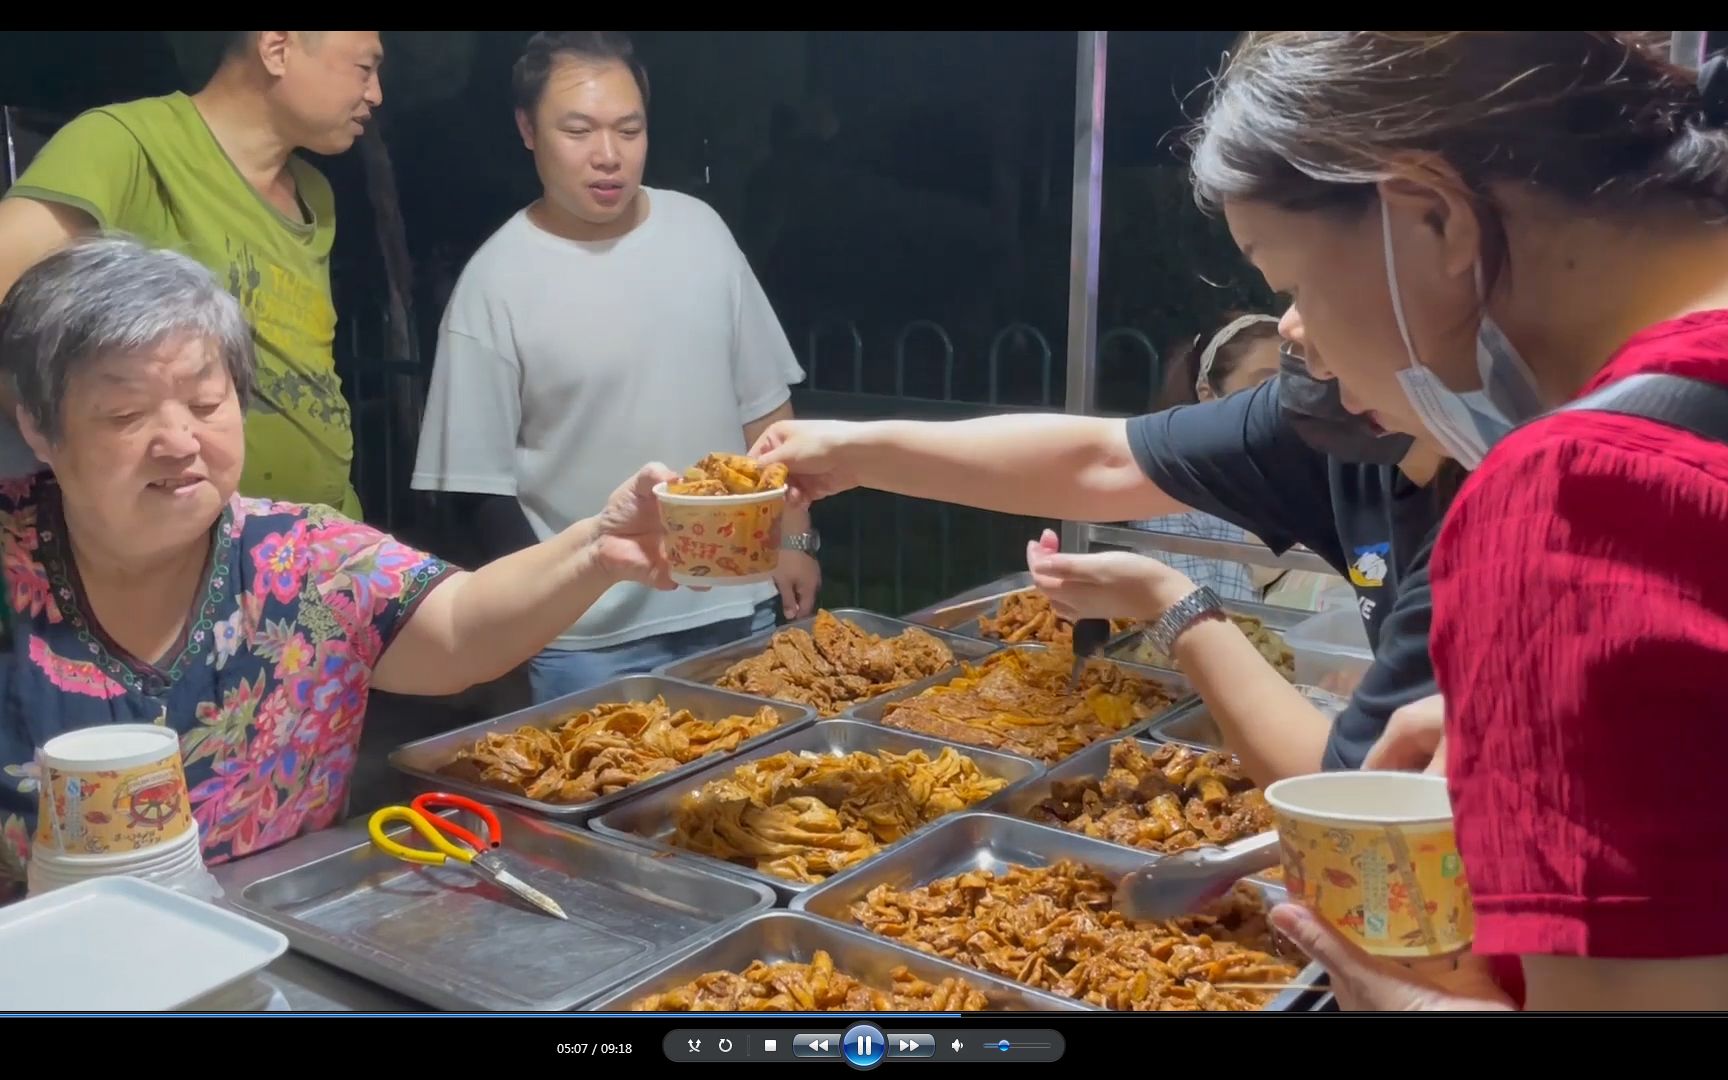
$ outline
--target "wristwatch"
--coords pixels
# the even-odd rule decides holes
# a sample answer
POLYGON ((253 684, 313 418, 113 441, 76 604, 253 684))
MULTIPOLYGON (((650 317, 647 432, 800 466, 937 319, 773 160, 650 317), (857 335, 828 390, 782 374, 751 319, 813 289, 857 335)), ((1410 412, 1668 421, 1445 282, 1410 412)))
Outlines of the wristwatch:
POLYGON ((1209 615, 1223 613, 1222 601, 1208 586, 1200 586, 1167 609, 1154 624, 1143 632, 1144 638, 1165 657, 1174 657, 1173 644, 1181 633, 1198 620, 1209 615))
POLYGON ((820 533, 812 529, 805 532, 783 536, 781 544, 782 549, 799 551, 811 554, 815 554, 820 548, 820 533))

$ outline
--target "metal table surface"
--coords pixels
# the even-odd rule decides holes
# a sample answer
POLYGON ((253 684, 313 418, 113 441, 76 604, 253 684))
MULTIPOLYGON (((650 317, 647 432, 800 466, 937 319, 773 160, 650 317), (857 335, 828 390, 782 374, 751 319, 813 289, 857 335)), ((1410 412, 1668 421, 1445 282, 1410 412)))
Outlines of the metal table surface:
MULTIPOLYGON (((371 1012, 424 1013, 434 1011, 427 1006, 355 975, 290 949, 259 974, 262 979, 280 991, 292 1010, 306 1012, 371 1012)), ((259 876, 266 860, 241 859, 212 868, 212 872, 227 894, 236 895, 259 876)), ((352 838, 342 827, 333 827, 322 834, 330 841, 332 854, 352 838)), ((964 593, 944 604, 969 595, 964 593)))

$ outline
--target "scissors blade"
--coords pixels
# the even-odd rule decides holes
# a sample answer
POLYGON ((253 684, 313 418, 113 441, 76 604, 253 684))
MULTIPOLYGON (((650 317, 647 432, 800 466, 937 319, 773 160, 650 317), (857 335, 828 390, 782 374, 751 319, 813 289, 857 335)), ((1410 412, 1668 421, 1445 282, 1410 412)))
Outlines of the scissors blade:
POLYGON ((529 885, 507 870, 496 866, 488 866, 487 870, 495 882, 499 885, 540 910, 559 919, 568 921, 568 916, 561 907, 550 897, 529 885))

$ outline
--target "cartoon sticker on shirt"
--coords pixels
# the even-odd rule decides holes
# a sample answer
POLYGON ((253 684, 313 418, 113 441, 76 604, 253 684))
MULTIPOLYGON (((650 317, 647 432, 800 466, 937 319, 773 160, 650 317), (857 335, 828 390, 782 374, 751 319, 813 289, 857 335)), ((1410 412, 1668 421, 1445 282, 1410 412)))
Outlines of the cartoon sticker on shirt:
POLYGON ((1349 569, 1349 577, 1352 584, 1359 587, 1377 588, 1383 584, 1388 572, 1389 541, 1377 544, 1367 545, 1356 548, 1349 569))

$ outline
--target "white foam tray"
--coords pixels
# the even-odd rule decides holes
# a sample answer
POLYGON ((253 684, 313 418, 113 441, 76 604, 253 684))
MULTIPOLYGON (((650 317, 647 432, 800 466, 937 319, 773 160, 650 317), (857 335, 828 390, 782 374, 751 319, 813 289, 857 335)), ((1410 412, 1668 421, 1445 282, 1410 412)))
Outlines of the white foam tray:
POLYGON ((0 909, 0 1011, 63 1012, 151 1012, 175 1010, 260 971, 289 948, 284 935, 227 910, 140 879, 118 876, 87 880, 0 909))

